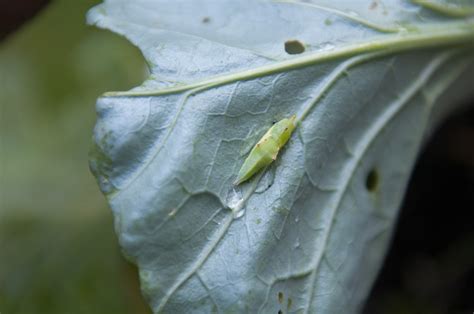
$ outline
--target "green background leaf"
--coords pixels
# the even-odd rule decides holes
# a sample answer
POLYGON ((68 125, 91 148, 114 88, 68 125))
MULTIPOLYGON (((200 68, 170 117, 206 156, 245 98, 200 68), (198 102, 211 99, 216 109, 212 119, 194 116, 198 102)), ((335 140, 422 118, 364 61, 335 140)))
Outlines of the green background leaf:
MULTIPOLYGON (((104 90, 129 87, 143 80, 146 70, 140 52, 120 36, 85 25, 85 12, 98 1, 57 0, 52 2, 33 19, 0 42, 0 313, 5 314, 57 314, 150 313, 149 309, 141 297, 135 268, 124 262, 115 238, 111 216, 105 200, 88 168, 88 152, 91 140, 90 131, 95 121, 94 102, 104 90)), ((15 3, 2 3, 2 14, 4 7, 15 6, 15 3)))

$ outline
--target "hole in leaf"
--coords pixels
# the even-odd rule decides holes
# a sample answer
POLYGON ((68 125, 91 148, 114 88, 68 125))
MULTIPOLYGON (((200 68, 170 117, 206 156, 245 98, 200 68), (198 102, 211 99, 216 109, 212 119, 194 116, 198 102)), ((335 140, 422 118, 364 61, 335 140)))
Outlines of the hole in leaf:
POLYGON ((285 42, 285 51, 289 54, 300 54, 304 52, 305 51, 305 47, 302 42, 301 42, 297 40, 290 40, 285 42))
POLYGON ((375 192, 377 190, 379 183, 379 175, 376 169, 372 169, 368 174, 366 180, 366 186, 367 190, 371 192, 375 192))
POLYGON ((280 310, 279 309, 278 314, 283 314, 282 310, 280 310))
POLYGON ((278 300, 280 304, 283 303, 284 299, 284 294, 281 292, 279 292, 278 295, 278 300))

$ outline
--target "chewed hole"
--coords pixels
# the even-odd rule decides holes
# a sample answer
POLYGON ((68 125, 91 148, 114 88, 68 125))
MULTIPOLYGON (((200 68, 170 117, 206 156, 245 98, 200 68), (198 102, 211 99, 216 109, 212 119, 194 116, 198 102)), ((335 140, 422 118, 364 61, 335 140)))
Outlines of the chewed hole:
POLYGON ((303 43, 297 40, 289 40, 285 42, 285 51, 289 54, 300 54, 304 52, 305 51, 305 47, 303 43))
POLYGON ((377 170, 376 169, 372 169, 368 174, 366 178, 366 186, 367 190, 371 192, 375 192, 377 190, 379 183, 379 175, 377 170))
POLYGON ((284 299, 284 294, 281 292, 279 292, 278 295, 278 300, 280 304, 283 303, 284 299))

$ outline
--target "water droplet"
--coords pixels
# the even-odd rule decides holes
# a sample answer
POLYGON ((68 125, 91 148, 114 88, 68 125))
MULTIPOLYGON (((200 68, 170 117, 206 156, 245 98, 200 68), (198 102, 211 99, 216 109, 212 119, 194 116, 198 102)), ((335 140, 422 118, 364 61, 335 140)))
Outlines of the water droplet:
POLYGON ((243 207, 242 209, 241 209, 237 211, 233 211, 233 215, 234 219, 236 219, 240 218, 244 215, 245 211, 243 207))
POLYGON ((228 199, 228 203, 227 201, 228 206, 232 211, 234 219, 238 219, 238 218, 242 217, 245 212, 245 207, 244 209, 245 201, 241 195, 242 194, 234 189, 230 192, 228 199))
POLYGON ((295 245, 294 243, 294 248, 299 248, 300 246, 299 236, 296 240, 295 245))
POLYGON ((318 50, 321 51, 327 51, 332 50, 336 47, 335 46, 334 44, 329 42, 324 42, 326 43, 322 43, 318 46, 318 50))
POLYGON ((169 217, 175 217, 175 216, 178 211, 178 207, 172 209, 171 210, 168 214, 169 217))

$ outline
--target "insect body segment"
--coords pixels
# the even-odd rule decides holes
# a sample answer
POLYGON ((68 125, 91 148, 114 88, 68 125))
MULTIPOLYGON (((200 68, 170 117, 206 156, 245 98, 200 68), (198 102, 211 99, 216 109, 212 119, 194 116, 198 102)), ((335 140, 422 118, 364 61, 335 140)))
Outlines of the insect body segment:
POLYGON ((237 178, 234 184, 237 185, 249 179, 260 170, 273 162, 276 158, 281 148, 286 144, 295 128, 296 124, 295 123, 296 117, 294 114, 292 117, 284 119, 274 124, 265 134, 254 147, 249 154, 240 170, 237 178))

